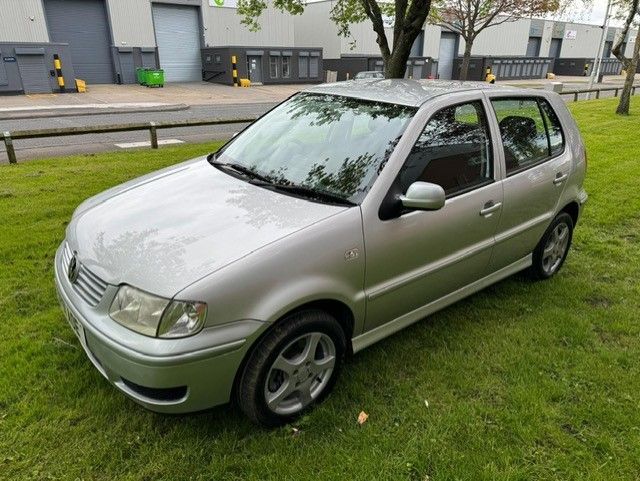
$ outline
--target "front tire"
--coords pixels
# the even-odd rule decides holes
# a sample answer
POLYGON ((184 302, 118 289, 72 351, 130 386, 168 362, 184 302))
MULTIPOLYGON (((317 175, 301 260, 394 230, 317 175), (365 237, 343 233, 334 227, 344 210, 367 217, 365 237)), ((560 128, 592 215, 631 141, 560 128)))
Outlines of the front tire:
POLYGON ((568 254, 571 245, 574 226, 572 217, 564 211, 555 217, 551 224, 545 232, 533 253, 532 265, 529 272, 534 279, 539 280, 547 279, 555 275, 561 268, 568 254))
POLYGON ((291 422, 312 406, 322 401, 330 392, 334 386, 342 366, 346 349, 346 341, 344 333, 337 320, 324 311, 316 310, 296 312, 286 317, 253 348, 237 385, 236 400, 241 410, 253 421, 269 427, 274 427, 291 422))

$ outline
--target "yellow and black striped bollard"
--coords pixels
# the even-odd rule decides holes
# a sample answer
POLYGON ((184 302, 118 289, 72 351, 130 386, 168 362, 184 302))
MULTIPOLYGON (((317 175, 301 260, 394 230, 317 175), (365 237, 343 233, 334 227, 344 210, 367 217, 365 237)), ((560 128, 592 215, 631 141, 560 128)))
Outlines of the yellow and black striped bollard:
POLYGON ((60 92, 65 92, 66 88, 65 87, 65 83, 62 71, 62 64, 60 58, 58 54, 54 54, 54 65, 57 78, 57 80, 60 90, 60 92))
POLYGON ((233 85, 235 86, 239 86, 240 84, 238 76, 237 65, 237 60, 235 55, 231 57, 232 67, 233 85))

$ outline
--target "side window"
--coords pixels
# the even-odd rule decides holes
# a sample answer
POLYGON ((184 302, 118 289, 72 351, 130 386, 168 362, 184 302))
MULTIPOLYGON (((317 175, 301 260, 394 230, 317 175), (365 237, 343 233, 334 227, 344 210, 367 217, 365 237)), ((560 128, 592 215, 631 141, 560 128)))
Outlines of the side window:
POLYGON ((548 133, 549 141, 550 155, 553 156, 560 154, 564 149, 564 135, 559 121, 555 112, 546 100, 540 98, 539 102, 544 118, 548 133))
POLYGON ((484 110, 480 101, 451 106, 439 111, 431 117, 409 155, 400 173, 400 182, 404 193, 413 182, 422 181, 441 185, 448 196, 485 184, 493 179, 493 162, 491 151, 490 137, 484 110))
POLYGON ((492 102, 498 121, 504 149, 507 175, 524 169, 560 152, 563 148, 563 137, 557 117, 546 101, 541 100, 543 107, 541 108, 537 100, 532 98, 508 98, 506 99, 494 99, 492 102))

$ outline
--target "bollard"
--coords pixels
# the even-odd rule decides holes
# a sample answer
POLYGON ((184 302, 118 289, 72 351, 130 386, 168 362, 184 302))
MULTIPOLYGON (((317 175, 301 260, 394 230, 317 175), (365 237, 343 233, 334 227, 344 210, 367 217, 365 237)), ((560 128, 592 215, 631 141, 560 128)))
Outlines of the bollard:
POLYGON ((14 147, 12 139, 9 131, 5 131, 3 134, 4 141, 9 162, 9 163, 13 164, 17 164, 17 160, 14 147))
POLYGON ((54 54, 54 67, 60 92, 64 93, 66 89, 63 75, 62 70, 62 64, 60 58, 58 54, 54 54))
POLYGON ((234 87, 239 86, 240 86, 240 83, 238 75, 237 66, 237 60, 235 55, 234 54, 231 58, 232 66, 232 71, 233 83, 234 87))
POLYGON ((158 143, 157 134, 156 123, 154 122, 150 122, 149 127, 151 148, 156 149, 158 149, 158 143))

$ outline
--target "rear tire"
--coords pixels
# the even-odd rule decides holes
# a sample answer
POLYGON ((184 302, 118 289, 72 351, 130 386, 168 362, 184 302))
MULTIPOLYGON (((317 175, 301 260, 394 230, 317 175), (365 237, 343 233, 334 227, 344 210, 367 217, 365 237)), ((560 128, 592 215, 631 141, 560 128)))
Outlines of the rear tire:
POLYGON ((561 268, 568 254, 571 244, 574 225, 571 216, 565 212, 561 212, 554 219, 544 234, 533 252, 532 265, 529 270, 529 274, 533 279, 540 280, 548 279, 556 274, 561 268))
POLYGON ((346 337, 338 321, 323 310, 308 310, 291 314, 278 323, 253 349, 250 354, 238 383, 236 391, 236 401, 242 411, 253 421, 268 427, 280 426, 294 420, 311 407, 321 402, 330 392, 334 386, 342 366, 346 349, 346 337))

